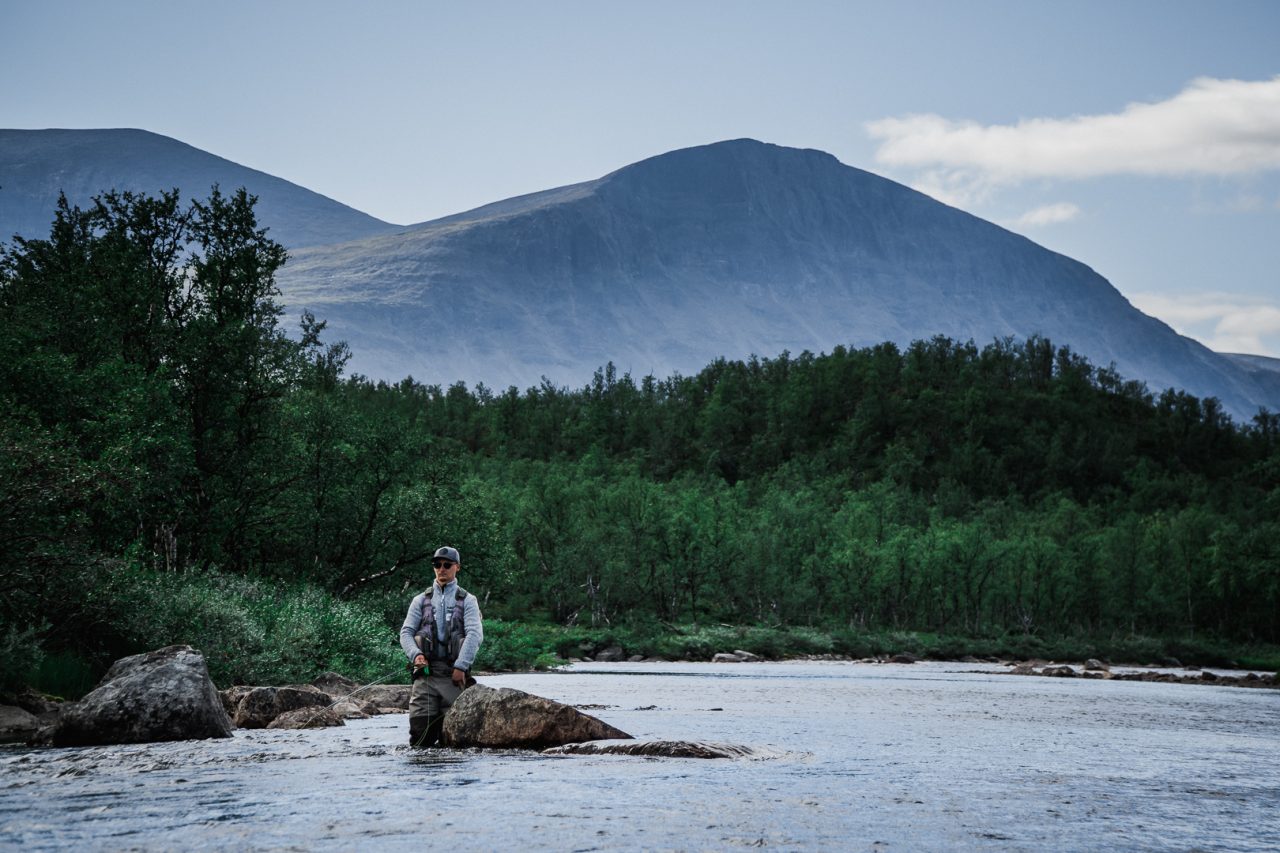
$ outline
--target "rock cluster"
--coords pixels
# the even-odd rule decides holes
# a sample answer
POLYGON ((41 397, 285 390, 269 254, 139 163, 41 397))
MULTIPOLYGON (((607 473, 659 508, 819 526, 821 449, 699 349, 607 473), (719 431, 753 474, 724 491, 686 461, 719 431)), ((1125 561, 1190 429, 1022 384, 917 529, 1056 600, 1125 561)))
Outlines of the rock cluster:
POLYGON ((1058 665, 1027 661, 1014 664, 1006 674, 1130 681, 1189 684, 1214 684, 1222 686, 1257 687, 1280 687, 1280 673, 1265 675, 1251 672, 1241 676, 1224 676, 1205 670, 1193 675, 1180 675, 1175 673, 1154 671, 1124 672, 1112 672, 1107 664, 1090 658, 1081 671, 1069 665, 1058 665))

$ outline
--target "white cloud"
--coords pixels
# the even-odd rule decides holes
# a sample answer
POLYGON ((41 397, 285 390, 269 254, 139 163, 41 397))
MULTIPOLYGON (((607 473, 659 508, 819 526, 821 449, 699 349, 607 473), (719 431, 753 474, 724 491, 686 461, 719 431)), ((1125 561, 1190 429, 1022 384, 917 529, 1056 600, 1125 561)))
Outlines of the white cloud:
POLYGON ((1070 221, 1080 216, 1081 210, 1076 204, 1065 202, 1061 202, 1038 207, 1027 212, 1014 221, 1014 225, 1018 227, 1035 227, 1056 224, 1070 221))
POLYGON ((984 125, 970 121, 954 121, 932 114, 885 118, 866 124, 867 133, 881 142, 875 157, 883 165, 927 170, 924 183, 957 198, 970 198, 988 185, 1013 184, 1036 178, 1076 179, 1119 174, 1166 175, 1234 175, 1280 169, 1280 76, 1261 81, 1198 78, 1171 99, 1153 103, 1133 103, 1116 113, 1058 118, 1027 118, 1013 125, 984 125))
POLYGON ((1263 299, 1220 293, 1173 295, 1146 292, 1129 295, 1130 301, 1141 310, 1166 322, 1180 333, 1196 339, 1215 351, 1256 354, 1280 357, 1280 305, 1263 299))

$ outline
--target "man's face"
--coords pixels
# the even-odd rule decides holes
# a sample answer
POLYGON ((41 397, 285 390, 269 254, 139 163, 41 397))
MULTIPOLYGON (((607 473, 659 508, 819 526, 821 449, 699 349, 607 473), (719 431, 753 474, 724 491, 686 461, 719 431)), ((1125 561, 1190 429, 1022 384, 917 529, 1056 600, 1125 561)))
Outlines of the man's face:
POLYGON ((459 569, 459 564, 445 558, 437 558, 432 560, 432 565, 436 581, 442 588, 454 580, 459 569))

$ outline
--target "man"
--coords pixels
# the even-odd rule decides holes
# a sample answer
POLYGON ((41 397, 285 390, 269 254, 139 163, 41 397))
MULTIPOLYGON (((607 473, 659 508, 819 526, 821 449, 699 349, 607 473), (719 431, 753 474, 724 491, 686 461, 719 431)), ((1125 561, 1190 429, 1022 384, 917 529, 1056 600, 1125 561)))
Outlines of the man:
POLYGON ((466 686, 468 674, 483 639, 482 619, 476 598, 458 585, 456 579, 460 566, 460 554, 455 548, 444 546, 435 551, 432 562, 436 582, 428 590, 414 597, 400 633, 401 645, 413 666, 414 674, 410 704, 410 742, 412 746, 432 746, 439 740, 445 713, 466 686))

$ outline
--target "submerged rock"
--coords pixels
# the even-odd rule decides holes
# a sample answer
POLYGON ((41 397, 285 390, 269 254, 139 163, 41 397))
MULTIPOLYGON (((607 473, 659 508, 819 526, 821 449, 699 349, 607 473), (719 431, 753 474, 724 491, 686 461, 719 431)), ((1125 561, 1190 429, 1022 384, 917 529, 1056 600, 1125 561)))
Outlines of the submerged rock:
POLYGON ((253 687, 243 694, 234 712, 234 724, 241 728, 266 728, 280 715, 299 709, 328 706, 333 701, 329 695, 310 685, 292 685, 281 687, 253 687))
POLYGON ((445 716, 443 725, 442 744, 455 747, 523 748, 542 748, 592 740, 631 739, 630 735, 570 706, 510 688, 490 688, 477 685, 464 690, 445 716))
POLYGON ((300 708, 283 713, 270 722, 267 728, 272 729, 309 729, 340 726, 344 725, 343 719, 334 709, 317 706, 300 708))
POLYGON ((57 722, 37 735, 38 742, 61 746, 127 743, 231 737, 232 723, 209 676, 203 656, 189 646, 175 645, 116 661, 96 688, 81 700, 66 707, 57 722))
POLYGON ((2 705, 0 709, 0 743, 24 742, 36 734, 40 726, 39 717, 22 708, 17 706, 2 705))
POLYGON ((676 741, 644 741, 628 742, 595 741, 568 744, 543 750, 543 754, 556 755, 584 755, 611 754, 635 756, 716 759, 750 758, 762 755, 760 751, 750 747, 723 743, 676 741))

